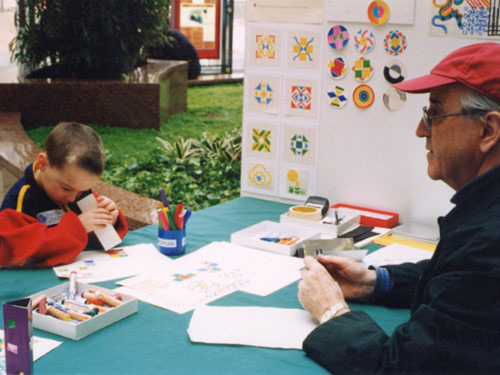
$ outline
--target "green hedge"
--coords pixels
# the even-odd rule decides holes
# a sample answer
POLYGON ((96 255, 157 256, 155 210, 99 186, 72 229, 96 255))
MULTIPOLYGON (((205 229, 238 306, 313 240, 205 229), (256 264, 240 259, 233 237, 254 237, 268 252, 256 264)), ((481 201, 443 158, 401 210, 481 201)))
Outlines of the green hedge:
POLYGON ((107 164, 102 179, 112 184, 151 198, 158 199, 158 189, 163 187, 172 202, 181 202, 192 210, 197 210, 237 198, 240 194, 241 152, 241 131, 234 131, 223 136, 212 136, 205 132, 199 139, 190 139, 184 140, 181 136, 176 142, 170 142, 157 138, 160 146, 154 149, 147 155, 130 157, 126 155, 119 155, 107 150, 106 155, 107 164))

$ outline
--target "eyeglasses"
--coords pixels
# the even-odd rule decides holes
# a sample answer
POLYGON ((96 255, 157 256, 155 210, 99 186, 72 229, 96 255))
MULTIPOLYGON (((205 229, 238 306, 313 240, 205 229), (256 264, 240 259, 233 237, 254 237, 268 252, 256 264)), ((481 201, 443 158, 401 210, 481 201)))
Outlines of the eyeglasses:
POLYGON ((427 112, 428 110, 426 106, 424 106, 423 109, 423 120, 427 130, 430 135, 431 133, 431 123, 433 119, 440 118, 455 116, 464 116, 481 114, 481 115, 489 112, 488 110, 484 110, 466 111, 458 113, 449 114, 445 114, 432 116, 428 116, 427 112))

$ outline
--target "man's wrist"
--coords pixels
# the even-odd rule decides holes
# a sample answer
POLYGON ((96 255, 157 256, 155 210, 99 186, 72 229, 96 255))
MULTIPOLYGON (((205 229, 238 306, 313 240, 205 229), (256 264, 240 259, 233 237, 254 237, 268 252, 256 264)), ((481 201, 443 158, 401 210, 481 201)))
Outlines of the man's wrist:
POLYGON ((329 320, 341 315, 346 312, 350 311, 350 310, 349 306, 345 303, 338 303, 331 306, 324 311, 319 320, 320 324, 322 324, 329 320))

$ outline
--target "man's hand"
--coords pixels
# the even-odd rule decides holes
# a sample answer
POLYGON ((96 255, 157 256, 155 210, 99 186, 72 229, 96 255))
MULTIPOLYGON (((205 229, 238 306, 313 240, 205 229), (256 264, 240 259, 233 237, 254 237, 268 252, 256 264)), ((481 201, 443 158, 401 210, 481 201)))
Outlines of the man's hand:
POLYGON ((351 300, 367 298, 373 293, 376 282, 376 272, 373 270, 368 270, 361 264, 352 259, 346 257, 332 256, 325 256, 320 254, 317 259, 319 263, 321 263, 329 273, 338 283, 346 299, 351 300))
POLYGON ((112 225, 115 225, 116 222, 119 214, 118 212, 118 208, 115 202, 109 198, 104 196, 99 196, 97 197, 98 207, 101 208, 106 209, 113 217, 112 225))
POLYGON ((307 269, 302 271, 302 279, 299 283, 299 287, 298 298, 304 308, 319 321, 325 311, 335 304, 342 303, 346 303, 341 289, 339 285, 328 272, 325 267, 312 257, 307 256, 303 259, 307 269))
POLYGON ((113 216, 107 209, 101 208, 96 208, 98 209, 91 210, 84 212, 78 216, 84 227, 87 233, 89 233, 97 229, 103 228, 108 224, 113 224, 113 216))

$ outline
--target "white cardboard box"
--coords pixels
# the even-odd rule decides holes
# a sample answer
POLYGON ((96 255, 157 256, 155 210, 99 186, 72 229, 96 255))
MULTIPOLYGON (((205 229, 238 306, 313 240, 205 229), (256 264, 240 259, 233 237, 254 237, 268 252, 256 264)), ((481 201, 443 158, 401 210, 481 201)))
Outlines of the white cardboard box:
POLYGON ((318 239, 322 236, 319 231, 309 228, 305 228, 268 221, 264 221, 234 233, 231 236, 231 242, 237 244, 262 250, 264 250, 280 254, 293 256, 298 248, 302 247, 301 241, 305 240, 314 239, 318 239), (300 237, 298 241, 290 245, 281 244, 260 240, 264 237, 289 237, 295 236, 300 237))
MULTIPOLYGON (((122 298, 122 304, 104 313, 99 314, 86 321, 75 323, 73 321, 67 322, 58 319, 52 316, 39 314, 37 311, 33 311, 33 327, 71 339, 75 340, 79 340, 138 311, 138 300, 133 297, 121 294, 122 298)), ((36 298, 43 293, 48 297, 57 295, 64 292, 68 291, 69 282, 57 286, 40 292, 31 296, 32 300, 36 298)), ((77 282, 77 293, 85 292, 92 288, 96 288, 105 291, 113 292, 104 288, 77 282)))
POLYGON ((288 211, 280 216, 280 223, 288 224, 295 226, 311 228, 327 236, 330 236, 335 238, 344 233, 356 228, 360 222, 360 215, 350 214, 342 214, 340 223, 336 225, 335 222, 335 210, 329 209, 323 219, 317 221, 307 220, 291 217, 290 217, 288 211), (330 223, 326 223, 324 222, 332 222, 330 223))

